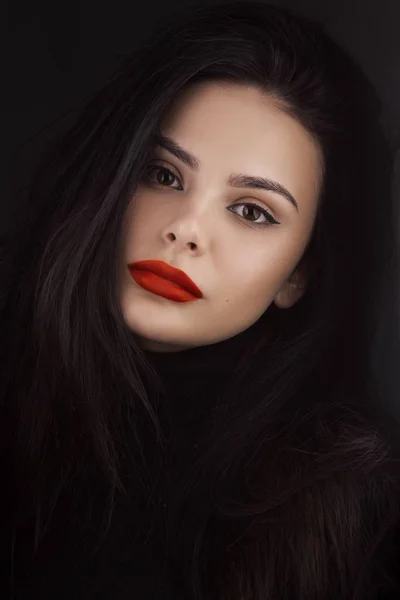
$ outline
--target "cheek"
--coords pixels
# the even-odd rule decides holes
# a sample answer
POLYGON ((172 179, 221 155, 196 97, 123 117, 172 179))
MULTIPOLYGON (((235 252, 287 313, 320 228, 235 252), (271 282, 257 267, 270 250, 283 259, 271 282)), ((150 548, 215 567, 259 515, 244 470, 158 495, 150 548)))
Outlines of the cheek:
POLYGON ((248 311, 268 304, 276 286, 276 277, 267 269, 261 270, 254 265, 250 264, 242 269, 234 269, 229 273, 225 270, 225 275, 221 280, 222 294, 221 298, 225 306, 234 307, 248 311))
POLYGON ((239 249, 228 256, 224 267, 222 271, 225 275, 225 279, 231 289, 239 290, 237 289, 258 290, 268 289, 275 278, 279 278, 279 262, 274 257, 274 252, 272 249, 267 255, 265 251, 262 252, 252 251, 248 248, 239 249))
POLYGON ((263 277, 259 277, 259 273, 253 272, 251 277, 238 275, 234 280, 229 281, 225 280, 221 294, 216 297, 210 305, 211 324, 215 331, 224 326, 230 333, 230 335, 234 335, 252 325, 268 308, 271 304, 274 298, 275 286, 270 277, 267 277, 264 272, 263 277))
POLYGON ((143 197, 139 197, 132 200, 127 213, 124 231, 125 247, 128 253, 132 255, 132 251, 140 248, 145 240, 149 241, 149 232, 154 229, 154 225, 152 222, 152 216, 154 221, 155 211, 148 210, 150 205, 143 197))
POLYGON ((291 273, 296 263, 297 256, 287 248, 285 252, 282 245, 271 243, 267 254, 264 248, 262 253, 256 249, 249 251, 249 246, 241 252, 237 251, 234 256, 226 256, 226 262, 219 272, 225 274, 220 278, 222 292, 226 305, 253 305, 259 307, 270 303, 291 273))

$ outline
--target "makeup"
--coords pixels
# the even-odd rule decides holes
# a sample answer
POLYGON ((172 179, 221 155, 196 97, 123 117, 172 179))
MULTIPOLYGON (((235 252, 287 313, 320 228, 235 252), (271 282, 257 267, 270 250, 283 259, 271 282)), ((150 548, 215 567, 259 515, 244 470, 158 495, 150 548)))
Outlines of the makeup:
POLYGON ((172 266, 165 262, 160 260, 143 260, 129 264, 128 267, 130 273, 135 282, 143 288, 155 294, 176 302, 187 302, 200 299, 203 295, 201 291, 185 272, 172 266))

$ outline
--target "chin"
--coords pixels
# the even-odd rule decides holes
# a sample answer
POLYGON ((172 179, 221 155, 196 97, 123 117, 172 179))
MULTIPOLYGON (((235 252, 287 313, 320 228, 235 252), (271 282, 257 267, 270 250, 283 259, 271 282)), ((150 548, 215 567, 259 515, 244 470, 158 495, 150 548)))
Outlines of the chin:
POLYGON ((170 343, 162 341, 158 341, 145 338, 139 336, 138 341, 140 347, 144 350, 155 352, 160 352, 167 353, 178 352, 186 350, 194 346, 170 343))

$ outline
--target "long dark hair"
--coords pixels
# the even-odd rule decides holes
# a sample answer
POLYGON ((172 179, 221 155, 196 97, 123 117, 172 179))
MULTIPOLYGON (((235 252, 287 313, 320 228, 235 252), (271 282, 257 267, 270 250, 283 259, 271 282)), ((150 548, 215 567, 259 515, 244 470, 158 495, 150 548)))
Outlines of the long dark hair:
POLYGON ((266 600, 270 598, 326 599, 369 598, 383 572, 382 554, 399 518, 398 459, 388 437, 392 424, 384 409, 379 383, 371 374, 370 355, 377 324, 377 300, 386 271, 393 264, 395 249, 394 207, 391 198, 392 155, 379 123, 380 103, 374 89, 352 58, 326 35, 322 26, 293 12, 257 2, 239 2, 210 7, 195 7, 175 15, 123 63, 104 88, 93 97, 69 132, 50 147, 30 189, 26 211, 11 228, 2 263, 1 362, 2 388, 10 431, 16 431, 19 440, 14 452, 19 494, 32 505, 38 541, 61 490, 94 459, 114 494, 125 491, 119 470, 125 445, 124 424, 129 419, 143 459, 139 414, 146 417, 162 455, 165 440, 154 397, 159 390, 155 373, 124 321, 118 301, 116 278, 121 257, 121 233, 126 209, 139 182, 165 110, 183 86, 205 79, 255 85, 275 97, 283 110, 301 123, 323 148, 324 176, 315 228, 303 258, 310 274, 307 293, 292 309, 278 310, 272 305, 258 321, 256 339, 246 351, 201 442, 191 472, 177 494, 170 516, 170 552, 185 572, 188 594, 197 600, 266 600), (196 528, 185 526, 195 513, 196 528))

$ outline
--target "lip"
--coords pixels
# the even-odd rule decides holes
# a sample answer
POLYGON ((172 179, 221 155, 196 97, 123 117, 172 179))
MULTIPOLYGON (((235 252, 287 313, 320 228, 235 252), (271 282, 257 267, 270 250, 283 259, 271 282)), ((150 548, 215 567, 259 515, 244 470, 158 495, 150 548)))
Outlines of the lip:
POLYGON ((204 296, 201 291, 185 272, 172 266, 165 262, 160 260, 142 260, 129 264, 128 268, 132 277, 141 287, 166 298, 179 302, 185 302, 199 299, 204 296))

